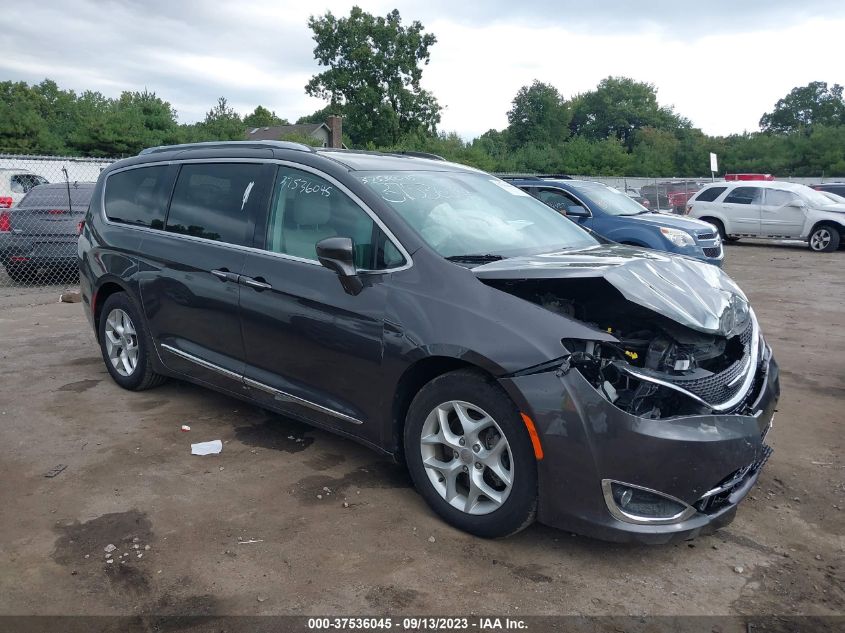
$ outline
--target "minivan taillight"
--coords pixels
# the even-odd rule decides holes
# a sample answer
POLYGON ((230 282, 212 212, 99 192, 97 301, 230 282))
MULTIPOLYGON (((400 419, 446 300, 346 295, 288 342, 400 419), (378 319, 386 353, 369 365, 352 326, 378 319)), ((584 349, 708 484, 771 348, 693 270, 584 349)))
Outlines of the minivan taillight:
POLYGON ((0 208, 11 208, 14 202, 12 197, 4 196, 0 196, 0 208))
POLYGON ((77 236, 81 236, 82 233, 84 228, 84 220, 80 220, 77 225, 77 236))
POLYGON ((9 211, 0 212, 0 232, 11 232, 11 217, 9 211))

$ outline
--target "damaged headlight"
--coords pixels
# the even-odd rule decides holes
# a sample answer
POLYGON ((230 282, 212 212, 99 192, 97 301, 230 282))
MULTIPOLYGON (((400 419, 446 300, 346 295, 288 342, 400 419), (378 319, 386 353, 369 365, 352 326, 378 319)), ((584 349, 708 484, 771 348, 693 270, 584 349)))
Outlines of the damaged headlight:
POLYGON ((679 247, 695 246, 695 242, 692 236, 688 233, 684 231, 676 229, 664 227, 661 227, 660 230, 662 235, 673 244, 679 247))

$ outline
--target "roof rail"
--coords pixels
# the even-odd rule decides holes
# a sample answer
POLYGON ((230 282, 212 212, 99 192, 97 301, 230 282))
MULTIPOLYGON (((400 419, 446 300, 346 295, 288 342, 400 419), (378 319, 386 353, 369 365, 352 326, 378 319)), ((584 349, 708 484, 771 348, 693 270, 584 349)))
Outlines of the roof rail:
POLYGON ((268 149, 273 148, 312 152, 314 149, 307 145, 295 142, 266 140, 267 141, 215 141, 181 144, 158 146, 144 149, 137 155, 143 155, 168 151, 186 150, 240 148, 247 149, 268 149))
POLYGON ((432 153, 417 151, 405 150, 401 150, 403 151, 390 152, 395 154, 408 156, 411 157, 429 159, 434 160, 445 161, 446 159, 441 156, 432 153))

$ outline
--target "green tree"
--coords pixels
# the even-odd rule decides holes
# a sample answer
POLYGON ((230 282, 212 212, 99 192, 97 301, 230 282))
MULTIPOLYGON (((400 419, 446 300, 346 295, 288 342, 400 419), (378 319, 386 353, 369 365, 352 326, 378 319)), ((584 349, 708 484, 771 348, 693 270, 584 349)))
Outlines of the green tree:
POLYGON ((45 112, 43 100, 39 94, 23 82, 0 81, 0 152, 35 154, 56 152, 61 149, 61 143, 50 131, 49 126, 44 116, 45 112))
POLYGON ((636 131, 634 140, 635 146, 632 155, 633 164, 637 175, 655 177, 672 175, 675 170, 675 156, 679 143, 676 137, 670 132, 650 127, 646 127, 636 131))
POLYGON ((826 82, 814 81, 803 87, 795 87, 783 98, 776 103, 772 112, 764 114, 760 120, 760 126, 763 131, 777 133, 788 133, 817 125, 834 126, 845 125, 845 100, 843 100, 843 86, 836 84, 829 88, 826 82))
POLYGON ((573 136, 583 136, 590 140, 599 141, 612 136, 620 140, 629 151, 633 149, 635 133, 639 130, 646 127, 665 130, 673 130, 690 125, 688 121, 676 115, 671 108, 662 107, 658 104, 656 89, 652 84, 640 82, 624 77, 608 77, 600 82, 595 90, 579 95, 572 100, 572 119, 570 127, 573 136))
POLYGON ((335 106, 330 104, 309 115, 303 116, 296 120, 296 124, 311 124, 326 123, 328 117, 333 115, 343 116, 343 107, 339 105, 335 106))
POLYGON ((419 131, 433 134, 440 119, 440 107, 433 95, 421 88, 422 66, 429 62, 429 49, 436 41, 435 35, 425 32, 422 23, 415 21, 405 28, 396 9, 384 17, 376 17, 355 6, 347 17, 337 18, 330 11, 320 17, 310 16, 308 23, 316 43, 314 54, 318 63, 328 69, 312 77, 305 88, 308 94, 328 101, 332 110, 342 109, 346 132, 357 147, 372 143, 379 147, 394 145, 405 135, 419 131))
POLYGON ((549 143, 554 144, 564 141, 569 135, 569 126, 572 116, 570 109, 556 88, 548 84, 535 80, 531 85, 520 88, 512 102, 512 107, 507 114, 509 125, 509 138, 514 148, 529 143, 549 143))
POLYGON ((268 127, 272 126, 289 125, 288 120, 278 117, 275 112, 258 105, 252 113, 244 117, 243 122, 244 127, 249 128, 268 127))
POLYGON ((240 117, 228 103, 227 99, 221 96, 211 110, 207 112, 205 119, 199 127, 198 132, 203 140, 243 140, 245 127, 240 117))

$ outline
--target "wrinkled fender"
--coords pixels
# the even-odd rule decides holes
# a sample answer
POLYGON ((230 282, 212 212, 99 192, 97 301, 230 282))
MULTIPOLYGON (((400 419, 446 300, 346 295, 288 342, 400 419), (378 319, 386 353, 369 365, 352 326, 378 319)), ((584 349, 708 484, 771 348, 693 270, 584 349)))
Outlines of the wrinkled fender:
POLYGON ((501 376, 556 359, 567 354, 561 339, 570 338, 616 341, 612 335, 545 309, 537 305, 486 285, 469 270, 447 261, 432 261, 425 257, 415 257, 414 267, 392 276, 386 309, 386 354, 401 357, 406 362, 415 362, 430 355, 457 359, 476 365, 495 376, 501 376), (450 275, 450 283, 432 284, 425 281, 450 275))

